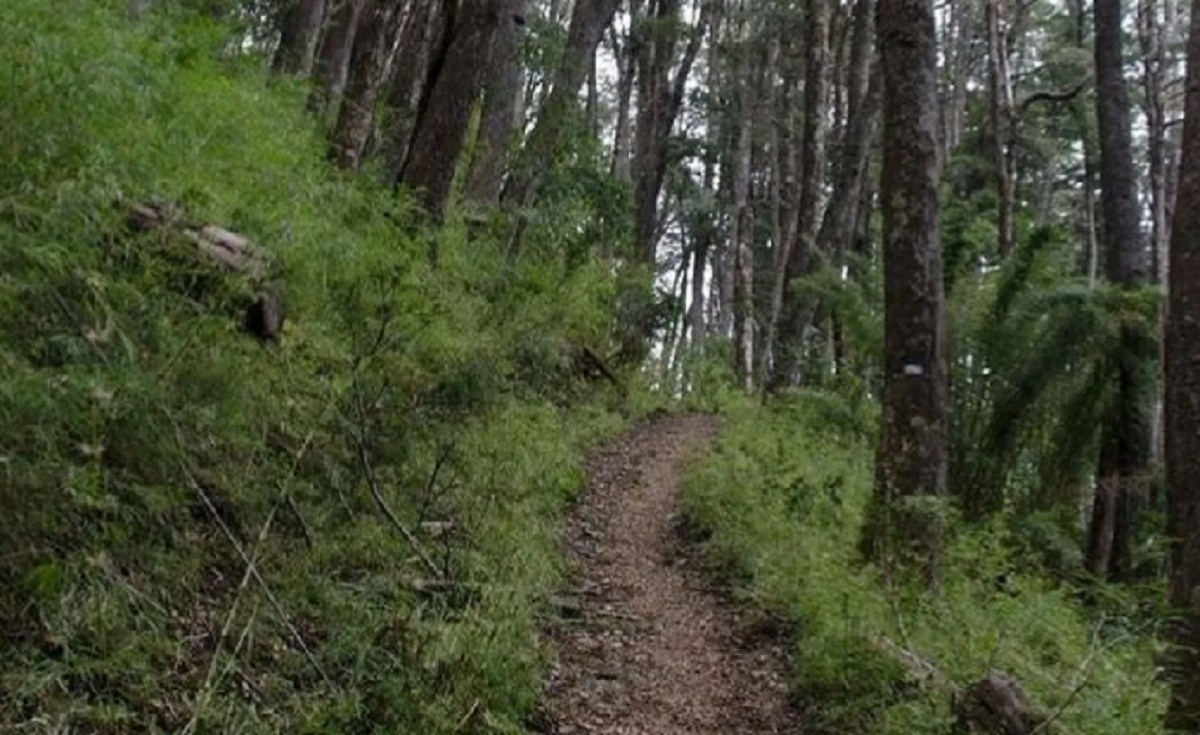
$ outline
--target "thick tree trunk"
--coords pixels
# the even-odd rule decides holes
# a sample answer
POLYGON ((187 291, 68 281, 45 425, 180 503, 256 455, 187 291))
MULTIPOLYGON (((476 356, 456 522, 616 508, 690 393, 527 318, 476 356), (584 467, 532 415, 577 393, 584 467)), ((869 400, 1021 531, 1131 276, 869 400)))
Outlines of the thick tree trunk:
POLYGON ((286 15, 279 44, 272 65, 273 70, 277 73, 300 75, 307 75, 311 72, 318 42, 320 38, 326 10, 326 0, 294 0, 286 15))
POLYGON ((309 109, 323 116, 332 104, 336 104, 341 98, 347 82, 354 43, 364 0, 335 0, 315 62, 313 87, 308 102, 309 109))
POLYGON ((448 18, 456 16, 455 0, 415 0, 412 19, 401 36, 396 53, 400 58, 388 83, 386 110, 382 133, 385 180, 392 185, 397 184, 409 153, 418 115, 427 101, 438 71, 443 62, 449 38, 448 18))
POLYGON ((451 187, 464 145, 471 115, 479 97, 485 66, 491 55, 492 41, 502 26, 512 26, 524 21, 514 0, 489 0, 483 3, 469 4, 462 10, 427 102, 418 118, 410 152, 399 182, 413 190, 425 211, 435 220, 440 220, 450 197, 451 187))
POLYGON ((519 22, 509 22, 502 18, 493 41, 489 66, 484 83, 484 100, 479 133, 467 182, 466 199, 479 205, 495 206, 499 203, 515 126, 522 75, 520 48, 520 39, 526 11, 526 0, 515 0, 510 9, 519 22))
MULTIPOLYGON (((1122 286, 1136 286, 1146 279, 1146 261, 1140 228, 1140 209, 1134 165, 1129 101, 1124 75, 1122 44, 1122 10, 1120 0, 1098 0, 1095 4, 1095 61, 1097 84, 1097 117, 1100 147, 1101 206, 1104 224, 1105 271, 1110 282, 1122 286)), ((1149 395, 1135 360, 1129 356, 1119 365, 1116 405, 1103 428, 1093 517, 1085 564, 1094 575, 1127 578, 1132 571, 1133 533, 1147 498, 1150 441, 1149 395)))
POLYGON ((375 105, 393 43, 409 15, 410 3, 405 0, 370 0, 362 12, 351 59, 350 75, 332 136, 329 159, 340 168, 353 171, 359 168, 362 155, 372 131, 375 105))
POLYGON ((930 587, 938 585, 942 522, 937 504, 921 501, 945 494, 948 463, 947 430, 948 394, 939 218, 939 148, 934 0, 888 0, 878 4, 878 32, 884 81, 883 167, 881 185, 884 248, 885 346, 882 433, 877 455, 875 492, 864 532, 864 550, 875 562, 906 561, 920 566, 930 587))
POLYGON ((1171 542, 1169 600, 1178 616, 1167 632, 1171 645, 1168 670, 1174 686, 1165 722, 1169 728, 1187 732, 1200 732, 1200 453, 1197 449, 1197 439, 1200 435, 1200 0, 1193 0, 1191 33, 1188 48, 1185 117, 1182 136, 1182 163, 1170 245, 1169 288, 1165 341, 1166 470, 1168 493, 1168 535, 1171 542))
POLYGON ((1101 202, 1104 220, 1106 273, 1111 280, 1120 284, 1135 284, 1143 281, 1145 274, 1145 256, 1142 242, 1136 173, 1134 164, 1129 97, 1124 76, 1122 21, 1123 15, 1120 0, 1098 0, 1095 4, 1095 59, 1097 86, 1096 102, 1100 148, 1101 202))

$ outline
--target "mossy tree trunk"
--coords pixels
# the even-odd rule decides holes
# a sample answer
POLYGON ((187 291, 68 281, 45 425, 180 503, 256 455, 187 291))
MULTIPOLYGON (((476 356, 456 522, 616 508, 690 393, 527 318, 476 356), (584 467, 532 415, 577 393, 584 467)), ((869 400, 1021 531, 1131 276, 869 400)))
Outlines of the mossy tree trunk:
POLYGON ((942 525, 939 503, 946 490, 948 459, 947 434, 948 395, 939 214, 939 149, 934 0, 889 0, 878 4, 877 25, 884 83, 882 200, 885 316, 884 375, 882 434, 877 454, 875 491, 862 542, 868 557, 889 567, 896 561, 921 568, 930 587, 938 584, 942 525))

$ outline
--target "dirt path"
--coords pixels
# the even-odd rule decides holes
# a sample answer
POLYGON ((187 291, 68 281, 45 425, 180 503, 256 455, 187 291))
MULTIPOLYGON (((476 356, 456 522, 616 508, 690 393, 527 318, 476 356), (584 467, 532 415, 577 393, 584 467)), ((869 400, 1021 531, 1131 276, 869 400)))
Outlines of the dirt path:
POLYGON ((757 735, 800 732, 794 712, 788 707, 781 645, 750 639, 741 634, 735 612, 708 588, 694 553, 682 536, 679 523, 678 486, 683 461, 714 438, 717 424, 712 417, 686 416, 659 419, 639 427, 593 455, 588 465, 588 485, 567 527, 567 550, 579 573, 576 591, 561 602, 566 620, 553 632, 559 657, 548 681, 539 729, 552 735, 757 735))

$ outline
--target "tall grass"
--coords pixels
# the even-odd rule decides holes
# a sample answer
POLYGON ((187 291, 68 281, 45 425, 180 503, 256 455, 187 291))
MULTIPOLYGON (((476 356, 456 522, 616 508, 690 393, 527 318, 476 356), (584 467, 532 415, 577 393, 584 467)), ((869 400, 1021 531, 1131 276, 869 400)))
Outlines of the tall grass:
POLYGON ((108 732, 520 732, 537 690, 542 660, 535 634, 541 602, 559 578, 553 530, 558 512, 579 484, 578 453, 620 424, 608 397, 576 379, 568 357, 571 343, 605 346, 615 297, 614 281, 596 261, 549 248, 512 262, 498 243, 454 225, 433 233, 409 224, 405 201, 365 179, 338 175, 324 164, 321 130, 303 112, 303 91, 268 78, 259 59, 231 54, 228 29, 171 5, 135 24, 116 0, 9 0, 0 9, 0 541, 0 730, 108 732), (181 206, 191 218, 243 232, 274 253, 290 316, 279 345, 261 346, 239 328, 241 284, 208 268, 176 237, 131 232, 123 222, 128 204, 155 199, 181 206), (436 270, 424 258, 434 238, 443 256, 436 270), (379 502, 417 539, 406 540, 379 502))
POLYGON ((1157 733, 1167 693, 1155 679, 1152 623, 1131 609, 1119 590, 1100 589, 1111 597, 1103 607, 1084 608, 1076 591, 1033 573, 1019 558, 1019 546, 1003 527, 957 531, 948 542, 943 589, 936 598, 886 581, 875 568, 863 565, 855 551, 872 480, 873 411, 821 393, 800 393, 769 408, 739 403, 730 408, 715 452, 694 467, 685 485, 686 512, 705 535, 713 563, 733 580, 750 607, 783 624, 792 637, 795 685, 815 731, 896 734, 951 732, 951 694, 998 668, 1015 678, 1067 733, 1157 733), (920 680, 894 655, 897 648, 913 653, 936 668, 943 680, 939 685, 920 680))

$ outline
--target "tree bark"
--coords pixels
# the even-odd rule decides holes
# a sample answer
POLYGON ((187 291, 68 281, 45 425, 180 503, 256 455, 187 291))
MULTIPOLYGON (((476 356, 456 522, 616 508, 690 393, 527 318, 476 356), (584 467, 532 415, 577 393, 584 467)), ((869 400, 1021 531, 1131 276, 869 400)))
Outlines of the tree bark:
MULTIPOLYGON (((708 329, 706 323, 706 294, 708 290, 705 278, 708 262, 715 247, 719 231, 719 212, 712 208, 706 208, 699 215, 698 234, 695 239, 692 281, 692 293, 689 315, 692 352, 698 355, 702 352, 708 329)), ((721 56, 719 42, 722 24, 721 12, 717 12, 712 20, 707 60, 707 84, 712 93, 706 106, 705 144, 703 151, 703 161, 702 196, 709 197, 715 203, 721 194, 715 189, 721 130, 718 120, 721 113, 720 103, 716 98, 716 92, 720 87, 721 56)), ((714 277, 713 289, 717 287, 714 277)))
POLYGON ((308 109, 322 116, 341 99, 348 77, 352 52, 364 0, 335 0, 315 63, 313 88, 308 101, 308 109))
POLYGON ((870 559, 890 565, 893 560, 919 566, 930 588, 938 584, 943 525, 938 499, 945 494, 948 463, 947 429, 948 395, 939 216, 939 152, 936 44, 933 0, 889 0, 879 3, 877 25, 884 81, 882 200, 884 251, 885 347, 882 433, 876 460, 875 490, 863 537, 864 549, 870 559))
POLYGON ((772 80, 778 75, 778 83, 767 85, 772 92, 771 159, 771 220, 772 226, 770 258, 771 268, 766 274, 770 281, 763 317, 763 348, 759 357, 760 384, 768 386, 775 363, 775 346, 779 316, 782 306, 787 256, 795 239, 799 193, 798 176, 800 161, 798 150, 802 143, 802 115, 800 102, 802 93, 803 54, 784 40, 792 37, 791 28, 783 27, 769 39, 766 68, 767 77, 772 80))
POLYGON ((997 227, 997 254, 1003 259, 1012 251, 1015 240, 1016 190, 1015 128, 1016 119, 1009 59, 1010 38, 1006 10, 1006 0, 987 0, 986 15, 989 42, 988 49, 989 112, 996 182, 999 201, 997 227))
POLYGON ((273 71, 284 74, 307 75, 311 72, 318 42, 320 38, 326 10, 326 0, 294 0, 286 15, 279 44, 272 65, 273 71))
POLYGON ((1134 162, 1129 97, 1124 75, 1122 20, 1123 14, 1121 0, 1097 0, 1095 4, 1095 50, 1097 119, 1100 145, 1101 206, 1104 220, 1106 273, 1113 282, 1124 285, 1143 282, 1145 275, 1145 259, 1140 228, 1140 211, 1134 162))
POLYGON ((945 35, 943 46, 947 57, 944 74, 940 133, 941 137, 943 160, 947 159, 960 143, 966 120, 966 112, 971 71, 972 55, 971 47, 975 32, 975 2, 952 2, 947 4, 948 21, 943 24, 945 35))
POLYGON ((734 255, 734 268, 736 275, 734 301, 735 372, 742 388, 750 393, 754 386, 754 355, 755 333, 754 298, 753 217, 750 199, 750 182, 753 147, 753 132, 756 113, 755 85, 753 77, 749 44, 744 29, 740 34, 743 48, 736 78, 739 89, 737 107, 738 112, 736 144, 733 155, 732 178, 733 209, 730 242, 734 255))
POLYGON ((805 325, 806 300, 797 293, 789 291, 795 281, 809 271, 816 257, 816 239, 824 178, 825 158, 826 119, 828 115, 829 43, 830 10, 828 0, 808 0, 806 16, 807 27, 805 73, 803 138, 800 161, 801 179, 793 241, 784 242, 783 265, 773 284, 769 333, 773 333, 773 357, 775 362, 770 383, 771 388, 778 388, 793 381, 800 366, 803 351, 802 338, 805 325))
POLYGON ((640 257, 650 264, 654 262, 658 237, 658 202, 667 170, 669 136, 682 105, 686 82, 700 49, 708 22, 712 0, 706 0, 673 79, 670 72, 674 64, 679 33, 681 0, 655 0, 651 31, 640 38, 637 81, 638 103, 634 139, 634 162, 633 167, 636 247, 640 257))
POLYGON ((456 0, 415 0, 412 20, 406 27, 397 48, 397 55, 402 55, 403 63, 396 64, 388 86, 382 135, 385 181, 393 185, 398 183, 410 150, 417 119, 427 101, 443 61, 449 40, 448 35, 453 27, 450 20, 457 15, 456 0))
POLYGON ((436 221, 442 218, 451 193, 451 188, 465 141, 471 115, 479 96, 485 65, 491 54, 492 42, 502 26, 516 25, 520 16, 513 0, 488 0, 488 2, 467 4, 462 11, 446 51, 445 57, 418 119, 410 152, 399 182, 414 191, 423 209, 436 221))
POLYGON ((566 46, 561 63, 555 72, 553 83, 502 197, 504 203, 517 208, 528 206, 539 187, 541 178, 552 165, 567 117, 577 104, 577 94, 587 75, 589 61, 593 56, 606 28, 611 24, 621 0, 577 0, 573 5, 566 46))
POLYGON ((877 130, 882 96, 881 81, 873 50, 875 0, 857 0, 855 8, 855 26, 848 97, 847 120, 839 146, 839 154, 834 177, 832 196, 825 212, 817 239, 833 254, 836 263, 849 250, 859 220, 860 206, 867 183, 870 155, 877 130))
POLYGON ((634 34, 641 3, 637 0, 631 0, 629 9, 630 29, 623 42, 618 45, 617 111, 614 126, 611 172, 614 177, 621 181, 632 182, 631 158, 632 121, 631 116, 634 82, 636 75, 636 46, 634 34))
POLYGON ((359 168, 362 155, 372 131, 375 105, 393 42, 410 15, 410 3, 405 0, 370 0, 362 12, 351 58, 350 75, 332 136, 329 158, 339 168, 354 171, 359 168))
POLYGON ((522 77, 520 41, 526 10, 526 0, 514 0, 510 8, 514 18, 521 18, 520 22, 506 22, 502 17, 493 42, 489 66, 484 83, 484 102, 481 117, 481 123, 466 187, 466 199, 478 205, 498 206, 508 162, 508 155, 512 146, 522 77))
POLYGON ((1139 0, 1137 8, 1138 36, 1142 59, 1143 112, 1146 120, 1151 234, 1151 279, 1162 283, 1162 262, 1166 255, 1170 233, 1167 217, 1167 170, 1168 160, 1165 94, 1166 60, 1157 0, 1139 0))
MULTIPOLYGON (((1146 261, 1140 228, 1140 209, 1134 163, 1129 100, 1125 81, 1122 48, 1122 9, 1120 0, 1097 0, 1094 7, 1097 116, 1100 150, 1101 207, 1104 225, 1105 271, 1109 282, 1122 287, 1133 287, 1145 282, 1146 261)), ((1148 468, 1150 448, 1149 395, 1135 360, 1127 356, 1118 367, 1116 404, 1103 428, 1094 507, 1085 563, 1090 572, 1101 577, 1128 578, 1132 571, 1133 533, 1149 492, 1148 468)))
POLYGON ((1200 0, 1193 0, 1188 52, 1185 115, 1181 142, 1182 162, 1170 244, 1169 291, 1165 337, 1165 394, 1167 503, 1171 569, 1168 586, 1169 600, 1177 616, 1166 632, 1169 643, 1168 670, 1172 683, 1172 694, 1165 721, 1168 728, 1186 732, 1200 732, 1200 455, 1196 444, 1200 431, 1200 0))

